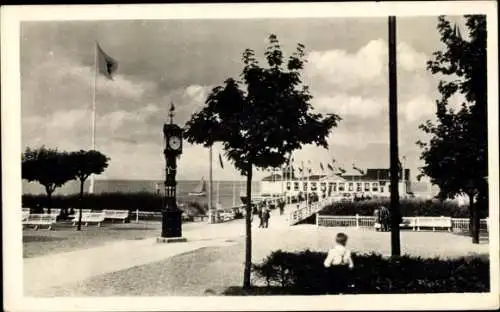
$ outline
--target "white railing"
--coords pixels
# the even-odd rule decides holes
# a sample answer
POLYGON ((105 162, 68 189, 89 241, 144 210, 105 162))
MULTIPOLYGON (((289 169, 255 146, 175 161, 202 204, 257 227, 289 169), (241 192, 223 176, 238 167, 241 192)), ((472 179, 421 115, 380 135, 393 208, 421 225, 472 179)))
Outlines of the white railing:
MULTIPOLYGON (((469 219, 465 218, 435 217, 418 217, 403 217, 403 221, 400 226, 418 231, 422 228, 426 228, 430 227, 434 230, 439 229, 444 229, 453 231, 454 232, 469 232, 469 219)), ((372 216, 361 216, 357 215, 353 216, 338 216, 322 215, 318 214, 316 223, 318 226, 333 227, 349 227, 366 228, 364 227, 373 228, 376 224, 376 219, 372 216)), ((489 231, 489 218, 480 220, 480 230, 489 231)))
POLYGON ((325 198, 320 200, 320 201, 309 204, 308 205, 304 202, 298 204, 296 209, 290 213, 289 221, 291 226, 307 218, 324 208, 325 206, 330 205, 334 202, 334 198, 330 197, 325 198))

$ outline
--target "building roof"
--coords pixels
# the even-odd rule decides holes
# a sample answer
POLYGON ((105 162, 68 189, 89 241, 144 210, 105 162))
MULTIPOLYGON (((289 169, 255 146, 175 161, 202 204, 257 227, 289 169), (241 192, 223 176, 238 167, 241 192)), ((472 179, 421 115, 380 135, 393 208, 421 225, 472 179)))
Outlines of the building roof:
MULTIPOLYGON (((347 171, 343 174, 339 175, 310 175, 308 180, 313 181, 317 181, 327 179, 335 178, 336 180, 348 182, 355 181, 380 181, 378 180, 386 181, 390 181, 390 169, 380 168, 370 168, 366 170, 364 175, 354 169, 347 171)), ((264 177, 261 181, 281 181, 281 174, 271 174, 271 175, 264 177)), ((405 169, 405 179, 406 181, 410 180, 410 169, 405 169)), ((306 180, 308 179, 307 175, 303 177, 293 177, 292 180, 306 180)), ((289 179, 286 176, 285 179, 289 179)))

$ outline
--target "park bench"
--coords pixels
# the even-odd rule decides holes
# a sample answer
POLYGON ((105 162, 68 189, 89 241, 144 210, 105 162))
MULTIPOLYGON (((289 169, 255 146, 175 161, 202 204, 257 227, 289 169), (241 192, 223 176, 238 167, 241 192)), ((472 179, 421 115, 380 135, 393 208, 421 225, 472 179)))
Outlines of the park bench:
POLYGON ((112 221, 116 219, 118 220, 122 220, 123 223, 125 223, 129 216, 129 211, 127 210, 103 210, 104 215, 105 219, 111 219, 112 221))
POLYGON ((416 218, 416 228, 418 232, 421 228, 432 228, 433 232, 437 228, 444 228, 448 230, 449 231, 451 231, 452 226, 452 222, 451 217, 446 217, 443 216, 439 217, 420 217, 416 218))
MULTIPOLYGON (((414 230, 416 229, 417 225, 417 221, 418 217, 404 217, 401 219, 403 219, 401 223, 400 224, 400 229, 411 228, 414 230)), ((381 226, 381 224, 377 222, 375 222, 374 226, 377 231, 380 230, 381 226)))
MULTIPOLYGON (((99 227, 100 227, 105 218, 105 214, 102 212, 87 212, 83 213, 82 211, 82 222, 86 227, 90 223, 96 223, 98 228, 99 227)), ((76 213, 75 216, 72 221, 74 227, 78 223, 79 215, 80 214, 76 213)))
POLYGON ((34 226, 34 229, 37 230, 42 226, 46 225, 47 227, 48 225, 48 230, 51 230, 54 223, 55 225, 56 221, 56 216, 49 214, 29 214, 23 221, 23 225, 28 226, 34 226))
MULTIPOLYGON (((50 208, 50 213, 49 215, 56 217, 59 217, 61 213, 61 210, 63 209, 56 208, 52 208, 51 210, 50 208)), ((43 209, 44 213, 44 214, 48 214, 48 210, 49 209, 45 208, 43 209)))
MULTIPOLYGON (((444 228, 451 232, 452 225, 452 221, 450 217, 446 217, 442 216, 443 217, 403 217, 403 221, 400 225, 400 228, 411 228, 414 230, 420 231, 421 228, 432 228, 434 232, 436 228, 444 228)), ((377 231, 381 228, 381 224, 376 222, 374 226, 377 231)))

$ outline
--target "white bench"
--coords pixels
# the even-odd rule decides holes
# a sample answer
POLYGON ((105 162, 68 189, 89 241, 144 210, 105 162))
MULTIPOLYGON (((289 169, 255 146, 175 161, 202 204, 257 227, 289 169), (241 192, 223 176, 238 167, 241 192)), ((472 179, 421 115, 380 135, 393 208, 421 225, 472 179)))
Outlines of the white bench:
POLYGON ((29 214, 25 220, 23 220, 23 225, 30 226, 34 226, 34 229, 37 230, 42 226, 44 225, 48 226, 48 230, 51 230, 54 223, 55 225, 56 221, 56 216, 47 214, 29 214))
MULTIPOLYGON (((403 217, 402 223, 400 223, 400 229, 405 228, 411 228, 414 230, 416 229, 417 225, 417 217, 403 217)), ((376 222, 375 222, 374 226, 376 230, 379 230, 381 228, 381 224, 376 222)))
MULTIPOLYGON (((432 228, 434 232, 436 228, 444 228, 451 232, 452 222, 451 217, 447 217, 441 216, 443 217, 403 217, 403 222, 400 224, 400 228, 411 228, 414 230, 420 231, 421 228, 432 228)), ((374 226, 376 230, 381 229, 381 224, 376 222, 374 226)))
POLYGON ((129 216, 129 211, 127 210, 103 210, 102 212, 104 213, 105 219, 109 219, 113 220, 115 219, 122 220, 124 224, 125 222, 129 216))
MULTIPOLYGON (((99 227, 100 227, 105 218, 105 214, 102 212, 82 212, 82 221, 80 222, 84 223, 84 226, 88 226, 89 223, 96 223, 98 228, 99 227)), ((74 217, 72 221, 74 227, 78 223, 79 217, 79 213, 77 212, 74 217)))
POLYGON ((452 226, 452 222, 451 217, 446 217, 443 216, 439 217, 420 217, 416 218, 416 227, 418 232, 421 228, 432 228, 434 232, 436 228, 445 228, 449 230, 447 231, 451 231, 452 226))
POLYGON ((22 212, 22 219, 23 225, 26 220, 27 222, 28 217, 29 219, 30 214, 29 212, 23 211, 22 212))
MULTIPOLYGON (((57 208, 54 208, 50 209, 50 215, 56 217, 60 216, 61 212, 61 209, 57 208)), ((44 214, 48 214, 48 209, 46 208, 43 209, 44 213, 44 214)))

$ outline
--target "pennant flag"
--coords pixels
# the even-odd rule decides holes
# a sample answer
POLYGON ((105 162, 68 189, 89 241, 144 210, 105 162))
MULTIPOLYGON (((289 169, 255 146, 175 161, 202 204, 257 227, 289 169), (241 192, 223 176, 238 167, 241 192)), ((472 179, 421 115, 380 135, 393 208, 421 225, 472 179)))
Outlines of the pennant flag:
POLYGON ((359 173, 364 174, 363 170, 359 168, 356 167, 354 163, 352 165, 354 170, 358 171, 359 173))
POLYGON ((310 174, 311 174, 312 169, 310 168, 308 168, 309 175, 310 174))
POLYGON ((324 170, 324 168, 322 163, 320 161, 320 167, 323 172, 324 170))
POLYGON ((334 169, 332 165, 328 164, 327 166, 329 170, 334 171, 334 169))
POLYGON ((97 64, 99 72, 106 77, 111 80, 113 79, 112 75, 117 69, 118 65, 117 61, 105 53, 99 45, 97 42, 97 59, 98 63, 97 64))
POLYGON ((338 170, 339 170, 341 174, 343 174, 347 171, 344 169, 339 167, 338 170))
POLYGON ((335 164, 336 162, 335 158, 332 158, 332 164, 335 164))
POLYGON ((301 174, 303 171, 303 169, 299 167, 298 169, 301 174))
POLYGON ((173 102, 171 102, 171 106, 169 110, 171 112, 175 111, 175 107, 173 102))
POLYGON ((219 154, 219 159, 221 168, 224 169, 224 167, 222 157, 220 153, 219 154))

